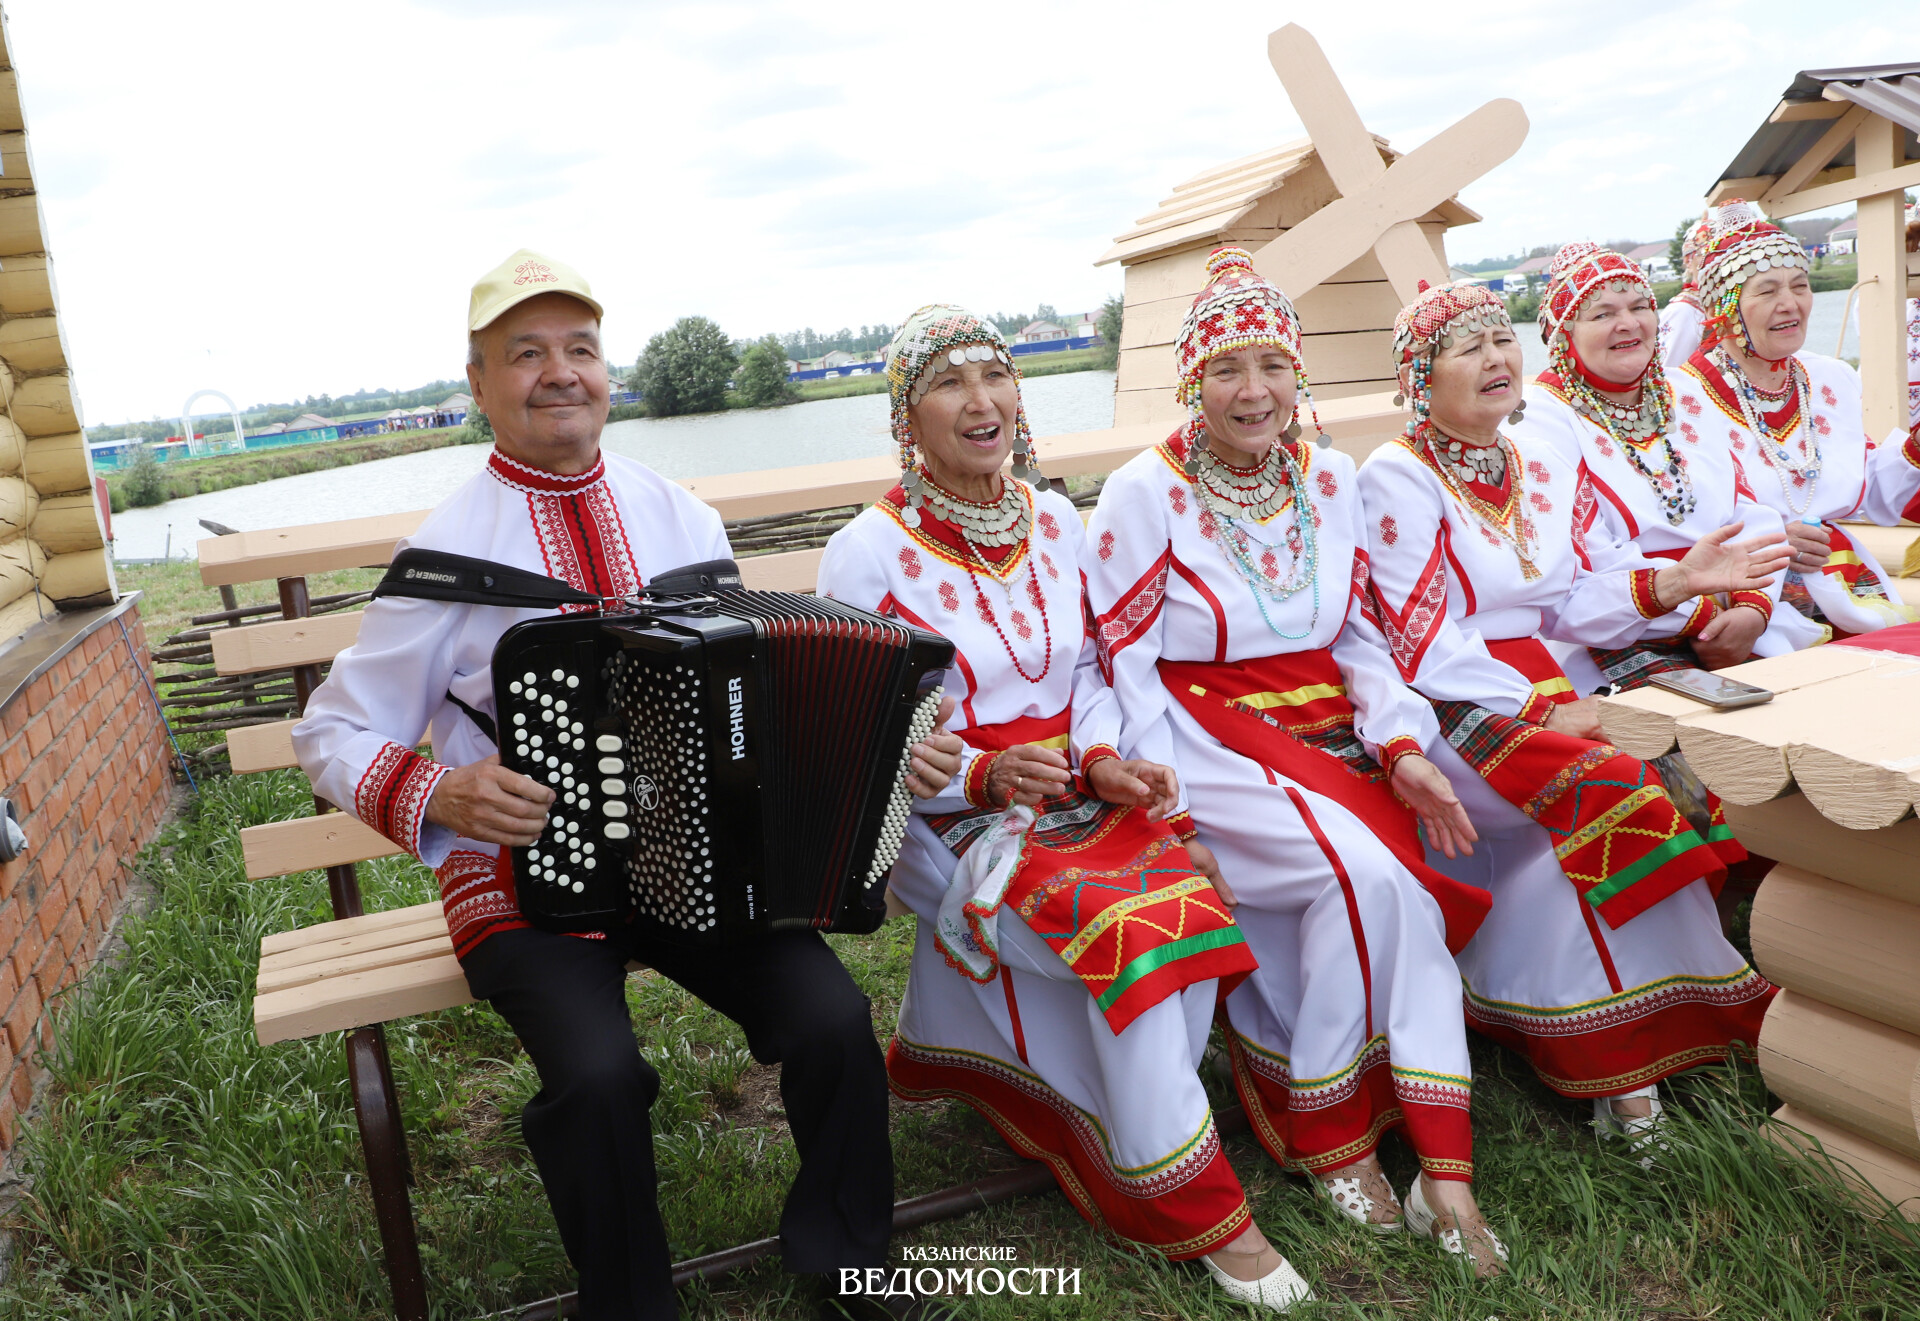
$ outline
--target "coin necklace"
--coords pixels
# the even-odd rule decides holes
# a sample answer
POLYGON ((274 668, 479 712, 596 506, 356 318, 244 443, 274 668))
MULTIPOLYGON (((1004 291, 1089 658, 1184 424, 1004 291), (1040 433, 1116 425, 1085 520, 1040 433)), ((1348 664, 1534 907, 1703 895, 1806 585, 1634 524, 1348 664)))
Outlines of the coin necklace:
POLYGON ((1221 461, 1205 443, 1205 432, 1196 428, 1190 438, 1187 465, 1201 509, 1213 518, 1222 554, 1249 588, 1264 622, 1271 632, 1284 640, 1297 641, 1309 636, 1317 626, 1320 609, 1319 556, 1313 511, 1301 468, 1285 442, 1275 442, 1261 468, 1262 480, 1247 483, 1248 470, 1235 469, 1221 461), (1234 521, 1241 517, 1264 521, 1283 507, 1290 495, 1294 502, 1295 519, 1286 539, 1294 561, 1284 578, 1269 578, 1253 564, 1247 535, 1234 521), (1312 613, 1305 631, 1290 634, 1276 625, 1268 612, 1267 600, 1284 603, 1310 586, 1312 591, 1312 613), (1262 493, 1273 473, 1273 490, 1262 493))
POLYGON ((1663 515, 1670 526, 1679 527, 1698 505, 1684 461, 1672 439, 1672 385, 1662 377, 1644 384, 1639 405, 1628 406, 1597 398, 1585 386, 1568 391, 1573 407, 1605 432, 1622 449, 1630 466, 1645 480, 1661 503, 1663 515), (1656 441, 1664 446, 1664 462, 1649 463, 1647 456, 1656 441))
POLYGON ((1518 559, 1525 580, 1532 581, 1542 576, 1533 559, 1538 552, 1532 523, 1522 508, 1522 469, 1511 441, 1501 435, 1494 446, 1469 448, 1497 449, 1502 453, 1501 469, 1514 475, 1503 506, 1498 508, 1470 488, 1471 474, 1480 466, 1463 464, 1445 458, 1446 446, 1461 444, 1427 421, 1416 427, 1415 446, 1425 448, 1444 485, 1476 518, 1509 544, 1518 559))
MULTIPOLYGON (((1050 673, 1053 657, 1050 622, 1034 556, 1029 552, 1027 595, 1039 613, 1044 643, 1043 664, 1037 675, 1028 673, 1002 628, 975 571, 975 564, 997 582, 1001 582, 979 546, 1011 546, 1027 541, 1032 523, 1032 506, 1018 483, 1003 478, 1001 496, 992 503, 970 502, 953 495, 928 478, 920 484, 920 494, 930 513, 955 527, 964 549, 961 562, 971 582, 978 614, 996 633, 1018 676, 1030 684, 1039 684, 1050 673)), ((1006 583, 1000 583, 1011 613, 1017 615, 1011 591, 1006 583)))
MULTIPOLYGON (((1031 507, 1017 483, 1000 478, 1000 495, 988 502, 969 501, 945 490, 917 465, 903 476, 902 484, 910 496, 916 494, 934 516, 959 528, 973 542, 984 545, 1001 546, 1018 544, 1027 538, 1031 524, 1031 507)), ((901 512, 902 521, 909 527, 919 527, 920 512, 910 505, 901 512)))
POLYGON ((1713 356, 1724 380, 1732 384, 1745 421, 1773 469, 1790 511, 1802 516, 1813 501, 1822 467, 1818 441, 1806 413, 1805 401, 1810 397, 1810 382, 1805 382, 1805 367, 1796 359, 1789 358, 1787 396, 1792 400, 1786 437, 1803 428, 1804 461, 1796 464, 1783 440, 1764 420, 1764 408, 1758 391, 1739 364, 1724 348, 1717 348, 1713 356), (1798 479, 1799 499, 1795 497, 1795 484, 1788 475, 1798 479))

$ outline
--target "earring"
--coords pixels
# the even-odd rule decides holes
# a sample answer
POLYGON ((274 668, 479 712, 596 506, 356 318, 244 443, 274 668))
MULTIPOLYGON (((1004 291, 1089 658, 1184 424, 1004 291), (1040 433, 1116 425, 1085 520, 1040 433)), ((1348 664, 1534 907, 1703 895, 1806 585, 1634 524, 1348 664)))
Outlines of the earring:
POLYGON ((1526 407, 1526 401, 1522 399, 1507 417, 1509 424, 1519 424, 1523 419, 1526 407))

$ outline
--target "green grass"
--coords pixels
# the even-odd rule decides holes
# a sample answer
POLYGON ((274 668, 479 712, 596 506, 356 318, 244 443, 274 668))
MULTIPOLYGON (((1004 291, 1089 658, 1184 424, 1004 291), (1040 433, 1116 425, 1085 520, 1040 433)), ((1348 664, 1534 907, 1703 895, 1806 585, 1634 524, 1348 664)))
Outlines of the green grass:
MULTIPOLYGON (((386 1315, 386 1294, 337 1035, 261 1048, 250 1033, 251 989, 259 937, 329 916, 320 873, 257 883, 243 879, 236 828, 307 813, 310 790, 295 773, 208 780, 202 799, 139 860, 158 902, 126 925, 126 955, 60 1008, 47 1102, 25 1127, 17 1157, 34 1182, 10 1221, 19 1255, 0 1291, 0 1317, 370 1319, 386 1315)), ((1305 1318, 1838 1318, 1885 1321, 1920 1313, 1920 1232, 1851 1211, 1822 1167, 1781 1157, 1760 1135, 1766 1097, 1751 1072, 1708 1071, 1675 1085, 1672 1153, 1649 1173, 1592 1137, 1585 1107, 1545 1092, 1516 1057, 1477 1041, 1475 1111, 1480 1198, 1515 1254, 1511 1275, 1474 1284, 1422 1241, 1376 1237, 1340 1221, 1244 1137, 1227 1144, 1263 1225, 1326 1300, 1305 1318)), ((388 1031, 419 1183, 414 1196, 436 1317, 462 1318, 547 1296, 571 1283, 536 1176, 517 1134, 517 1114, 537 1085, 530 1065, 501 1020, 477 1005, 397 1022, 388 1031)), ((654 1115, 664 1211, 677 1258, 772 1234, 793 1161, 771 1070, 752 1064, 737 1030, 670 983, 652 977, 628 983, 637 1037, 665 1081, 654 1115)), ((1022 1200, 905 1236, 911 1244, 1011 1246, 1022 1264, 1082 1270, 1081 1297, 975 1298, 966 1314, 983 1318, 1240 1318, 1194 1264, 1169 1264, 1104 1243, 1056 1194, 1022 1200)), ((894 1107, 899 1195, 914 1195, 1016 1164, 985 1124, 962 1107, 894 1107)), ((896 1015, 910 948, 910 924, 897 921, 873 936, 833 940, 874 1006, 875 1031, 884 1035, 896 1015)), ((690 1316, 772 1318, 808 1315, 775 1263, 683 1296, 690 1316)), ((432 898, 432 877, 409 860, 383 860, 360 869, 371 910, 432 898)), ((1411 1155, 1394 1139, 1383 1155, 1402 1188, 1415 1170, 1411 1155)), ((1209 1067, 1216 1103, 1228 1100, 1209 1067)))
MULTIPOLYGON (((175 459, 162 465, 170 499, 223 490, 289 476, 470 442, 476 438, 465 426, 393 433, 359 440, 336 441, 196 459, 175 459)), ((113 511, 119 512, 126 508, 124 471, 106 474, 113 511)))

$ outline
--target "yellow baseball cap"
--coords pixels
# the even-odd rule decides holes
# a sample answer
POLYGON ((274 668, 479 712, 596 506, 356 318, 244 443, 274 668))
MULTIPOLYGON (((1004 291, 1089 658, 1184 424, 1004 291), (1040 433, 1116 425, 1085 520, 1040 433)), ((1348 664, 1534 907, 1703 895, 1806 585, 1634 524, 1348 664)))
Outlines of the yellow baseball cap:
POLYGON ((576 298, 591 307, 597 317, 604 317, 604 308, 591 294, 587 281, 573 268, 524 247, 517 251, 474 284, 470 295, 469 332, 478 332, 491 324, 511 308, 531 298, 550 293, 563 293, 576 298))

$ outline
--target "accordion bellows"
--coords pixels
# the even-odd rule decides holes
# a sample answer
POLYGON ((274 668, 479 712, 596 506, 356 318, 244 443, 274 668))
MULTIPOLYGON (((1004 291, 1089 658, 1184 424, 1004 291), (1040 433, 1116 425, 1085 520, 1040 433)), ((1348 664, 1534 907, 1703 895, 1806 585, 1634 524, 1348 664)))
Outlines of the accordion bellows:
POLYGON ((503 763, 552 787, 558 796, 539 842, 513 853, 518 899, 530 922, 551 930, 583 930, 626 919, 648 934, 682 943, 718 945, 783 928, 871 932, 884 917, 884 883, 904 839, 911 803, 903 783, 909 749, 933 729, 952 646, 944 638, 822 597, 738 590, 649 602, 633 616, 570 615, 529 621, 507 631, 496 646, 493 671, 503 763))

